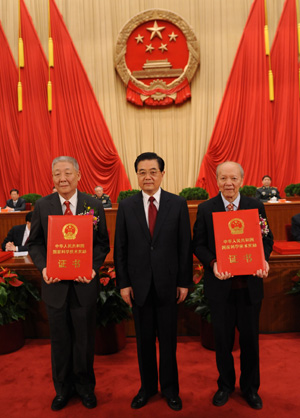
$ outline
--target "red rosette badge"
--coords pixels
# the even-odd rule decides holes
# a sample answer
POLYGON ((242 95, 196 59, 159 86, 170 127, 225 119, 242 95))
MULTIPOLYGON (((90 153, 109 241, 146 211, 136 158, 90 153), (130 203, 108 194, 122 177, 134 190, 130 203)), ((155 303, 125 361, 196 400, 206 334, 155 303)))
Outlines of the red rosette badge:
POLYGON ((165 106, 173 103, 180 104, 191 98, 190 83, 195 73, 200 61, 199 46, 194 32, 184 19, 172 12, 158 9, 151 9, 134 16, 123 28, 119 34, 116 47, 115 58, 115 64, 117 71, 127 88, 127 100, 132 103, 141 106, 145 104, 149 106, 165 106))

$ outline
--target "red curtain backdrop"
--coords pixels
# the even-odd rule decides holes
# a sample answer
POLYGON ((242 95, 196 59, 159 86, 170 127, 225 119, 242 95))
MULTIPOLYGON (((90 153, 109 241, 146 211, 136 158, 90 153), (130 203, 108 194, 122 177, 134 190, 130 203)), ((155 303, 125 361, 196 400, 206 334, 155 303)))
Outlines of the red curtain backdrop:
POLYGON ((215 174, 217 165, 227 160, 232 160, 240 163, 245 171, 244 184, 259 186, 261 182, 261 177, 265 174, 273 175, 274 152, 273 141, 272 114, 271 104, 269 100, 268 67, 268 60, 265 54, 264 29, 265 22, 264 5, 264 0, 254 0, 237 52, 224 94, 219 112, 206 154, 202 162, 196 186, 206 188, 211 198, 218 193, 215 174))
POLYGON ((289 183, 300 183, 300 166, 299 162, 300 150, 300 143, 299 118, 300 114, 299 91, 299 75, 297 29, 297 23, 296 4, 295 0, 286 0, 271 50, 272 64, 274 75, 274 80, 275 100, 273 106, 274 132, 275 146, 276 182, 272 183, 277 186, 281 194, 284 194, 284 189, 289 183))
POLYGON ((78 160, 81 170, 82 177, 79 186, 81 190, 91 193, 96 185, 103 186, 104 192, 110 195, 112 201, 116 201, 118 195, 121 190, 126 190, 131 188, 128 178, 109 131, 85 71, 55 2, 50 0, 51 31, 54 48, 54 69, 51 69, 51 77, 53 89, 53 108, 51 116, 52 156, 54 158, 60 155, 71 155, 78 160))
POLYGON ((50 144, 51 137, 50 126, 50 116, 48 111, 47 100, 48 64, 40 42, 27 9, 23 0, 21 0, 21 30, 24 47, 24 68, 21 69, 21 76, 23 95, 23 111, 19 112, 20 132, 20 187, 22 194, 29 193, 37 193, 44 196, 51 193, 52 186, 50 144))
POLYGON ((10 198, 9 193, 10 189, 19 187, 19 167, 20 163, 19 152, 19 130, 17 110, 17 93, 18 71, 0 21, 0 111, 0 197, 0 207, 5 205, 7 199, 10 198))

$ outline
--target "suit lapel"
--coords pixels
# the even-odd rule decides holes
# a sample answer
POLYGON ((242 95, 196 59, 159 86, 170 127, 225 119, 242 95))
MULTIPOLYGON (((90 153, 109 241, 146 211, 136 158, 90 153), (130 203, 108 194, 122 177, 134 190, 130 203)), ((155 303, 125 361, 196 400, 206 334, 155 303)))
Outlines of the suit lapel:
POLYGON ((142 192, 139 193, 133 197, 133 203, 134 201, 133 209, 135 213, 137 219, 140 225, 142 230, 146 237, 148 241, 151 241, 150 232, 146 221, 144 205, 142 192))
POLYGON ((77 192, 77 200, 78 198, 77 202, 76 215, 78 215, 78 214, 83 212, 84 210, 84 194, 78 191, 77 192))
POLYGON ((161 228, 170 209, 170 205, 169 198, 167 194, 164 190, 161 190, 161 195, 160 202, 155 225, 153 237, 153 242, 154 242, 158 235, 161 228))
POLYGON ((57 194, 53 194, 53 198, 51 195, 50 205, 49 206, 50 211, 50 215, 63 215, 62 209, 58 193, 57 194))
POLYGON ((214 201, 213 202, 215 209, 214 211, 218 212, 225 211, 225 208, 224 203, 222 199, 221 194, 220 194, 216 196, 214 201))

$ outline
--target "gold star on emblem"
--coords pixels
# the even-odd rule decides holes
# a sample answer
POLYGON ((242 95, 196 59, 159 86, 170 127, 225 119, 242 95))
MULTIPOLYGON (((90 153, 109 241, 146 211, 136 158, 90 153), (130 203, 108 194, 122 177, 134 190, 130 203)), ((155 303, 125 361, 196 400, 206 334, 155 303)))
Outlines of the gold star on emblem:
POLYGON ((152 47, 152 45, 151 43, 150 45, 146 45, 146 51, 144 52, 149 52, 151 55, 152 51, 156 48, 152 47))
POLYGON ((135 38, 137 42, 137 44, 142 43, 143 43, 143 40, 144 36, 141 36, 139 33, 137 37, 135 37, 135 38))
POLYGON ((172 33, 168 35, 170 39, 169 38, 170 43, 172 41, 176 42, 176 37, 177 39, 178 35, 174 33, 174 30, 172 33))
POLYGON ((165 44, 161 43, 161 46, 157 49, 160 49, 163 54, 164 51, 168 51, 167 46, 167 44, 165 44))
POLYGON ((158 36, 161 40, 162 38, 161 31, 165 29, 165 27, 159 27, 158 25, 156 20, 152 28, 146 28, 148 31, 152 32, 151 35, 150 40, 151 40, 156 36, 158 36))

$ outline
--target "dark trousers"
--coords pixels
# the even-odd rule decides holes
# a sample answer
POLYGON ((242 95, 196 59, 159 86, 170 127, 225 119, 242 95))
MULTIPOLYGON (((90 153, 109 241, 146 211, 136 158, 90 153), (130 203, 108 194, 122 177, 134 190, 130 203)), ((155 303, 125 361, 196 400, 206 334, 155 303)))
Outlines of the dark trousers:
POLYGON ((94 391, 95 385, 95 377, 93 368, 95 339, 96 315, 96 304, 85 307, 80 306, 77 296, 75 292, 73 283, 71 283, 66 301, 62 307, 58 309, 47 305, 48 316, 50 328, 51 346, 52 375, 55 389, 57 394, 62 395, 68 395, 74 388, 80 396, 94 391))
POLYGON ((177 396, 179 392, 178 375, 176 355, 177 337, 177 306, 176 301, 166 304, 159 301, 153 286, 144 305, 140 307, 133 305, 133 311, 136 333, 138 358, 141 382, 140 394, 151 396, 158 392, 158 377, 156 347, 156 336, 158 337, 159 347, 159 378, 161 391, 162 395, 168 398, 177 396))
POLYGON ((243 393, 252 392, 257 392, 260 384, 259 361, 259 317, 261 306, 261 302, 253 305, 250 301, 249 294, 247 288, 231 290, 228 300, 222 301, 210 301, 210 305, 214 332, 216 351, 216 360, 219 373, 218 384, 219 389, 230 392, 234 390, 236 379, 232 351, 234 343, 235 331, 235 327, 239 329, 240 360, 240 366, 241 370, 240 383, 240 388, 243 393))

